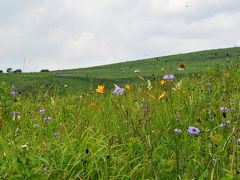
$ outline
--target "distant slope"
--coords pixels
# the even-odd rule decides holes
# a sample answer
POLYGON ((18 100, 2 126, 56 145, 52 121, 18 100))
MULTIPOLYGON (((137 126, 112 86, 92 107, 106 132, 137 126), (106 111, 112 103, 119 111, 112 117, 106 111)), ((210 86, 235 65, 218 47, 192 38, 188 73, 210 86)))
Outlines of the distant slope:
POLYGON ((234 48, 229 48, 209 50, 202 51, 183 54, 174 55, 140 60, 123 62, 114 64, 93 67, 77 69, 58 71, 55 73, 61 76, 74 77, 84 77, 105 79, 134 78, 140 75, 145 76, 151 76, 152 74, 159 75, 163 71, 166 73, 178 73, 177 70, 178 64, 182 62, 186 64, 186 68, 184 73, 200 73, 208 66, 216 64, 220 64, 224 63, 229 59, 236 57, 240 55, 240 50, 239 46, 234 48))
POLYGON ((17 86, 23 91, 29 90, 34 91, 56 88, 64 92, 64 85, 68 85, 69 89, 76 91, 83 89, 95 88, 97 84, 104 84, 109 87, 113 87, 113 82, 120 85, 129 82, 139 80, 138 76, 149 77, 149 78, 153 76, 160 79, 165 74, 184 74, 201 73, 208 67, 213 65, 226 63, 230 60, 240 58, 240 48, 234 48, 216 49, 175 55, 146 59, 134 61, 130 61, 107 65, 85 68, 66 70, 56 71, 45 73, 32 73, 10 74, 0 74, 0 82, 4 81, 17 86), (177 69, 179 63, 187 64, 185 70, 180 72, 177 69))

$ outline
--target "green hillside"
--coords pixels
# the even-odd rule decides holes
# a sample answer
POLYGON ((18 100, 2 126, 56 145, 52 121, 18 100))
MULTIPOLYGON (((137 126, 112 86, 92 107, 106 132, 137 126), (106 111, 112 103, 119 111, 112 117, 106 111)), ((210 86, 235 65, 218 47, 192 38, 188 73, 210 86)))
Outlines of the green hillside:
POLYGON ((15 84, 21 89, 26 91, 27 90, 53 88, 57 88, 61 90, 64 85, 68 85, 68 88, 74 90, 87 89, 92 86, 94 89, 97 84, 104 84, 111 87, 113 83, 120 84, 139 80, 138 76, 150 78, 161 78, 165 74, 175 74, 176 76, 180 75, 197 74, 201 73, 209 67, 217 65, 222 65, 233 59, 239 58, 240 54, 240 48, 234 47, 235 48, 230 48, 209 50, 168 56, 158 57, 133 61, 129 61, 113 64, 93 67, 76 69, 54 71, 47 73, 33 73, 11 74, 0 74, 0 81, 5 81, 11 84, 15 84), (184 63, 186 67, 184 71, 180 71, 177 69, 179 63, 184 63))

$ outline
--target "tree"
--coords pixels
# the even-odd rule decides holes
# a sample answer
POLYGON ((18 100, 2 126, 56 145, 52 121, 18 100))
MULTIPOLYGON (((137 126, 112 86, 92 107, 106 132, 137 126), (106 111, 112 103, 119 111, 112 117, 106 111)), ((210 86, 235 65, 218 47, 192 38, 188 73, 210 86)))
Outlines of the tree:
POLYGON ((49 72, 49 70, 47 69, 43 69, 39 72, 49 72))
POLYGON ((22 73, 22 70, 21 69, 17 69, 12 72, 14 73, 22 73))
POLYGON ((3 70, 0 70, 0 73, 3 73, 3 70))
POLYGON ((12 68, 7 68, 6 72, 11 73, 13 72, 12 68))

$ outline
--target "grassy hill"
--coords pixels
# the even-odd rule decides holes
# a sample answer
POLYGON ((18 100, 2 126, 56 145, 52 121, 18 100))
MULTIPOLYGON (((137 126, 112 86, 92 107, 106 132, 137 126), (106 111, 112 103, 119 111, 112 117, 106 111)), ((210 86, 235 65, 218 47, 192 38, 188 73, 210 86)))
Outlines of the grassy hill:
POLYGON ((129 61, 113 64, 93 67, 76 69, 62 70, 45 73, 33 73, 11 74, 0 74, 0 81, 5 81, 11 84, 17 85, 20 89, 25 90, 53 88, 54 87, 62 89, 63 85, 68 85, 69 88, 73 90, 87 89, 92 86, 94 89, 97 84, 104 84, 111 87, 113 83, 122 84, 134 81, 139 80, 138 76, 150 78, 154 77, 160 79, 165 74, 185 75, 192 74, 197 74, 201 73, 206 69, 212 66, 221 65, 240 56, 240 48, 235 47, 233 48, 217 49, 181 54, 145 59, 133 61, 129 61), (187 65, 184 71, 178 71, 177 68, 179 63, 183 63, 187 65))

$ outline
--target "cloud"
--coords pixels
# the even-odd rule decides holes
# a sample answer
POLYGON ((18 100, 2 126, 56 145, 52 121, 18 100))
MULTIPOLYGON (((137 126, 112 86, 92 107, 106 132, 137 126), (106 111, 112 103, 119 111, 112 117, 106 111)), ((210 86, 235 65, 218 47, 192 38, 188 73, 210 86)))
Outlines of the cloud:
POLYGON ((240 41, 238 34, 238 28, 240 25, 240 4, 238 0, 135 0, 128 1, 112 0, 94 0, 90 1, 82 0, 56 0, 46 1, 38 0, 34 1, 26 0, 20 2, 16 0, 12 4, 10 1, 0 2, 0 68, 5 69, 8 67, 19 68, 23 67, 27 59, 32 59, 25 69, 27 71, 38 71, 44 68, 54 69, 77 68, 143 58, 178 53, 214 48, 234 46, 239 45, 240 41))

